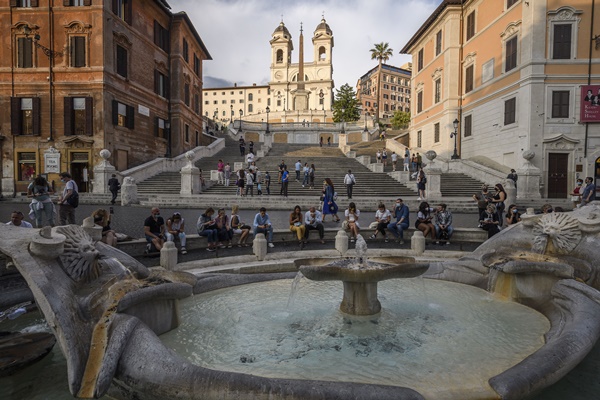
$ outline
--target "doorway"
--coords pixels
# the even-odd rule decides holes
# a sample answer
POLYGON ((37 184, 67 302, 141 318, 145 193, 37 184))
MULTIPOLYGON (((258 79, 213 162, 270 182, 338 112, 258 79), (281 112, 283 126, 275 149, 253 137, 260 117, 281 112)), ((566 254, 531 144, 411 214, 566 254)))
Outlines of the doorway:
POLYGON ((71 159, 70 166, 70 171, 73 179, 77 185, 79 192, 85 193, 89 191, 88 185, 89 179, 89 158, 89 153, 85 152, 72 152, 70 155, 71 159))
POLYGON ((569 154, 559 153, 549 153, 548 164, 548 175, 547 179, 548 185, 548 198, 566 198, 568 193, 568 164, 569 154))

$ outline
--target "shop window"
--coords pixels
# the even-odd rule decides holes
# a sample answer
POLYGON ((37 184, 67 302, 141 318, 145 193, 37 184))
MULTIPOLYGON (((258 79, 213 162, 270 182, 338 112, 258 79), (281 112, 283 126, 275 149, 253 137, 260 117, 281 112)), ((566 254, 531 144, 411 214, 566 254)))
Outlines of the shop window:
POLYGON ((19 172, 18 181, 30 181, 34 179, 37 175, 36 152, 19 152, 18 155, 18 162, 19 172))

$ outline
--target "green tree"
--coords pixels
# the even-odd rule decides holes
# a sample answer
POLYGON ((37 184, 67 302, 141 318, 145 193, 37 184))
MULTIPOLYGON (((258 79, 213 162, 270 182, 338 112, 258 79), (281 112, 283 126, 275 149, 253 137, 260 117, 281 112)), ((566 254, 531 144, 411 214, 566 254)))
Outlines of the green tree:
POLYGON ((375 45, 370 51, 372 60, 378 60, 378 70, 377 93, 376 122, 378 125, 379 121, 381 96, 382 65, 383 63, 389 60, 389 59, 393 54, 393 49, 389 48, 389 43, 385 42, 386 43, 382 42, 375 45))
POLYGON ((347 84, 343 84, 337 92, 336 91, 333 107, 333 118, 334 122, 350 122, 360 120, 360 110, 359 108, 360 104, 356 96, 356 93, 352 87, 347 84))
POLYGON ((410 122, 411 116, 409 112, 402 111, 400 110, 396 110, 391 120, 391 124, 393 129, 400 129, 408 127, 408 126, 410 122))

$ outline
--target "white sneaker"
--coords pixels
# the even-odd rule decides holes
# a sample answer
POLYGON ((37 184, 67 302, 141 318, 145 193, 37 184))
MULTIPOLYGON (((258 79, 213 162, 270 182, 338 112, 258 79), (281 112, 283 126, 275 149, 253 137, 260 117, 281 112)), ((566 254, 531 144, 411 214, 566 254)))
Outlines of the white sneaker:
POLYGON ((187 251, 185 247, 182 247, 181 250, 181 254, 187 254, 187 251))
POLYGON ((418 197, 417 201, 418 200, 422 200, 421 197, 418 197))
POLYGON ((275 247, 273 243, 268 243, 268 247, 272 248, 275 247))

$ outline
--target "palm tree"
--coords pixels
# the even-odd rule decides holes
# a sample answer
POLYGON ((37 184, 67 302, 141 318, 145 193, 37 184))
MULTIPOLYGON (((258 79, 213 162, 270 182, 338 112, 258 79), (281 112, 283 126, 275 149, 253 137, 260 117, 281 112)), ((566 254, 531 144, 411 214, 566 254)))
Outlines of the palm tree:
POLYGON ((379 64, 378 67, 377 97, 376 120, 377 126, 379 123, 379 117, 381 89, 382 71, 382 64, 387 61, 393 54, 393 49, 389 48, 389 43, 385 42, 386 43, 382 42, 375 45, 370 51, 372 60, 377 59, 379 64))

